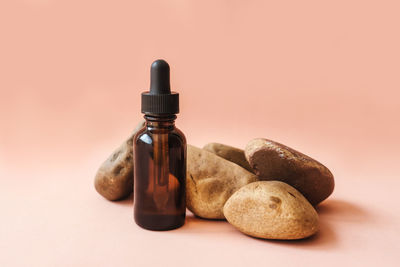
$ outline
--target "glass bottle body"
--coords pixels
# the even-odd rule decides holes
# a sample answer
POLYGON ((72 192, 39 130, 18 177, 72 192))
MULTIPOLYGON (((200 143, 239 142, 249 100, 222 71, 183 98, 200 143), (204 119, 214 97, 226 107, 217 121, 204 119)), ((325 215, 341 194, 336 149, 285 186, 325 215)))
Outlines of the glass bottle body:
POLYGON ((145 115, 146 126, 140 131, 136 135, 134 139, 134 151, 135 155, 134 170, 134 218, 136 223, 143 228, 151 230, 168 230, 177 228, 183 225, 185 220, 186 204, 186 196, 185 192, 186 184, 186 140, 182 132, 174 126, 174 121, 177 116, 156 117, 145 115))

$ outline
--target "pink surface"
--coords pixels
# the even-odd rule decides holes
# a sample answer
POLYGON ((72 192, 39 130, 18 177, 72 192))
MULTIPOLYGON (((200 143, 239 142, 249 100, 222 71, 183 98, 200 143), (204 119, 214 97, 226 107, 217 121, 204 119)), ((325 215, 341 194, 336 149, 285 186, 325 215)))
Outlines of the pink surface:
POLYGON ((395 1, 180 1, 76 1, 28 0, 30 1, 0 1, 0 266, 277 266, 398 266, 400 246, 399 168, 400 130, 400 66, 399 3, 395 1), (94 175, 101 162, 129 134, 140 118, 140 93, 149 87, 149 65, 155 58, 165 58, 172 66, 172 86, 181 93, 181 112, 177 124, 185 133, 189 143, 200 146, 212 141, 243 147, 253 137, 265 137, 284 143, 317 159, 329 167, 336 177, 335 193, 319 207, 321 230, 315 237, 300 242, 266 241, 247 237, 225 222, 200 220, 189 215, 184 228, 162 233, 142 230, 133 222, 131 201, 108 202, 96 193, 93 186, 94 175))

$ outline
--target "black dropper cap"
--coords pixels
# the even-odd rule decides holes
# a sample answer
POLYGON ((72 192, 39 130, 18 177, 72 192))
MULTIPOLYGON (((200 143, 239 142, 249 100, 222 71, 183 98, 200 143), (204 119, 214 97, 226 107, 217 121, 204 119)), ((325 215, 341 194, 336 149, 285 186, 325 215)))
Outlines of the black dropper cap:
POLYGON ((169 66, 167 62, 161 59, 160 59, 153 62, 151 66, 151 78, 150 91, 144 92, 142 94, 142 103, 141 112, 145 114, 154 115, 173 115, 179 113, 179 94, 175 92, 171 92, 170 85, 170 70, 169 66))

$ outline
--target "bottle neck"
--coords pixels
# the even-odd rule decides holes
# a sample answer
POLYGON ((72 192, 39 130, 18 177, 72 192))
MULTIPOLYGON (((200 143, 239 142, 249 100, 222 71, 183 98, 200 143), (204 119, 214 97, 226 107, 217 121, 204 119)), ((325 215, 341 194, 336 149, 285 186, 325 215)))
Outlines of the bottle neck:
POLYGON ((175 119, 178 117, 175 115, 166 115, 162 116, 158 115, 157 116, 153 115, 145 115, 144 117, 146 121, 146 127, 152 129, 171 129, 175 128, 175 119))

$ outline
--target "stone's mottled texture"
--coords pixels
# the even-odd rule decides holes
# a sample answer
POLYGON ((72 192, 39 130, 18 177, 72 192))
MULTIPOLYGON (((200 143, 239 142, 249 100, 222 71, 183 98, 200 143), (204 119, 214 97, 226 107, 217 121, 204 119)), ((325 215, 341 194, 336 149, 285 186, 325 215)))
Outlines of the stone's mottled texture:
POLYGON ((113 201, 122 199, 130 195, 133 190, 133 138, 136 133, 144 127, 144 121, 141 121, 136 127, 128 139, 117 149, 116 149, 100 167, 97 172, 94 183, 96 191, 107 199, 113 201))
POLYGON ((241 188, 230 197, 226 203, 223 210, 225 216, 229 223, 245 234, 255 237, 269 239, 278 239, 282 240, 299 239, 305 238, 312 235, 318 231, 318 214, 310 203, 294 188, 282 182, 276 181, 259 181, 247 185, 241 188))
POLYGON ((222 210, 227 199, 236 191, 243 186, 247 184, 258 180, 256 176, 236 164, 226 160, 210 152, 190 145, 187 146, 187 175, 186 192, 187 208, 199 217, 210 219, 225 219, 222 210))
POLYGON ((250 141, 245 148, 245 155, 250 165, 260 180, 278 180, 287 183, 295 188, 307 198, 312 205, 316 205, 328 197, 333 192, 334 186, 334 178, 330 170, 317 161, 301 153, 282 144, 266 139, 258 138, 250 141))
POLYGON ((242 167, 251 172, 253 172, 253 170, 246 159, 244 152, 242 149, 237 148, 223 144, 217 143, 209 143, 203 147, 203 149, 213 153, 225 159, 235 163, 242 167))

